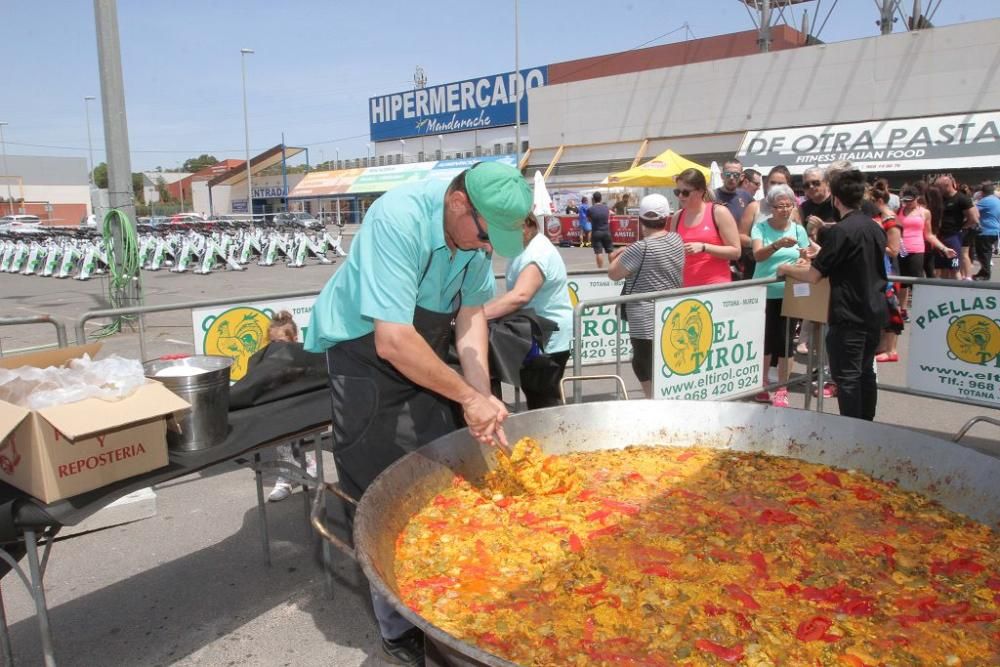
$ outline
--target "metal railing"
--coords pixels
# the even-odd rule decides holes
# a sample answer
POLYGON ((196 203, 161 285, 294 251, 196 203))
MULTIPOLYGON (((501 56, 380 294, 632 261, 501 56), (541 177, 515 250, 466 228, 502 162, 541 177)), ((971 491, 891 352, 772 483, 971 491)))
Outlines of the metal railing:
MULTIPOLYGON (((274 301, 279 299, 318 296, 319 291, 315 289, 290 292, 248 296, 244 297, 205 300, 191 302, 136 306, 113 309, 105 309, 89 311, 78 317, 75 321, 75 333, 77 344, 81 345, 86 343, 87 337, 85 325, 89 320, 102 317, 115 317, 123 315, 142 315, 153 313, 237 304, 258 301, 274 301)), ((141 331, 139 340, 141 360, 146 361, 146 352, 145 337, 141 331)))
POLYGON ((43 323, 51 324, 55 327, 57 339, 58 347, 66 347, 68 342, 67 333, 65 325, 48 315, 39 315, 37 316, 15 317, 0 317, 0 326, 10 326, 43 323))

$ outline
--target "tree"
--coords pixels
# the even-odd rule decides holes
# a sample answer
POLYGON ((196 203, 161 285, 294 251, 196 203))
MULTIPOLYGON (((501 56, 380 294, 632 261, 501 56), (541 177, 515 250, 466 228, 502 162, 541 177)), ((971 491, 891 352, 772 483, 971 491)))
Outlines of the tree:
POLYGON ((218 159, 214 156, 203 154, 195 158, 190 158, 183 163, 183 172, 196 172, 206 167, 211 166, 217 163, 218 159))
POLYGON ((93 176, 93 181, 96 187, 100 189, 106 189, 108 186, 108 171, 106 163, 102 162, 94 168, 92 176, 93 176))
POLYGON ((164 177, 159 177, 156 182, 156 188, 159 194, 159 201, 162 203, 169 203, 171 199, 164 177))
POLYGON ((144 202, 144 178, 142 172, 134 172, 132 175, 132 185, 136 203, 137 202, 144 202))

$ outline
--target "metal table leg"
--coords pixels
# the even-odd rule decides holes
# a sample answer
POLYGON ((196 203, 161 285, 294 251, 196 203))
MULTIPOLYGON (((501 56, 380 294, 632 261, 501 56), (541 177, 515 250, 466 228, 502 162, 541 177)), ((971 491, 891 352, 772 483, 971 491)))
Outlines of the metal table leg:
MULTIPOLYGON (((307 462, 305 452, 303 446, 305 439, 293 442, 292 446, 293 456, 296 462, 302 470, 303 477, 307 476, 307 462)), ((314 532, 311 530, 310 515, 311 508, 310 498, 308 494, 309 486, 305 481, 301 484, 306 520, 306 524, 308 532, 314 532)))
POLYGON ((55 667, 56 663, 53 648, 50 624, 44 590, 43 575, 43 566, 39 563, 37 535, 33 529, 25 529, 24 533, 31 584, 31 591, 34 599, 38 620, 45 667, 55 667))
POLYGON ((263 476, 260 467, 261 460, 259 452, 254 452, 254 472, 256 485, 258 508, 259 521, 261 530, 262 546, 266 565, 270 567, 271 563, 269 537, 266 509, 263 488, 263 476))
MULTIPOLYGON (((321 558, 324 577, 324 584, 327 597, 333 598, 334 584, 331 569, 331 547, 328 540, 321 539, 321 558)), ((322 457, 322 433, 315 438, 314 448, 316 459, 316 469, 317 481, 315 493, 319 495, 323 494, 325 475, 322 457)))
POLYGON ((4 667, 13 667, 13 658, 12 649, 2 594, 2 582, 0 582, 0 657, 2 657, 4 667))

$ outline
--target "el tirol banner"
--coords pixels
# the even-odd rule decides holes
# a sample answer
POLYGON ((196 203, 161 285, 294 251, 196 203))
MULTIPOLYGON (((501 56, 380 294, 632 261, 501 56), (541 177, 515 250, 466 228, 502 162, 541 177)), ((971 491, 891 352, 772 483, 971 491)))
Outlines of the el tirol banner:
POLYGON ((911 388, 955 399, 988 403, 1000 408, 1000 291, 981 288, 965 283, 954 287, 920 285, 914 290, 910 312, 910 347, 908 356, 907 385, 911 388))

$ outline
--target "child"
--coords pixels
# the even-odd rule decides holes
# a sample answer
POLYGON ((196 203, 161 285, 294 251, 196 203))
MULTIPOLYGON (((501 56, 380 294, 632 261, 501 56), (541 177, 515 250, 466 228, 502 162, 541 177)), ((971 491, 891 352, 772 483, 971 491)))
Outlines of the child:
MULTIPOLYGON (((296 343, 298 336, 298 328, 291 315, 288 311, 280 311, 271 321, 268 328, 268 337, 270 342, 280 341, 292 343, 296 343)), ((292 491, 292 483, 279 473, 274 486, 268 497, 270 502, 277 502, 289 497, 292 491)), ((277 454, 279 461, 297 465, 292 454, 291 443, 280 445, 277 449, 277 454)), ((306 473, 315 479, 316 473, 316 462, 314 452, 310 451, 306 453, 306 473)))

